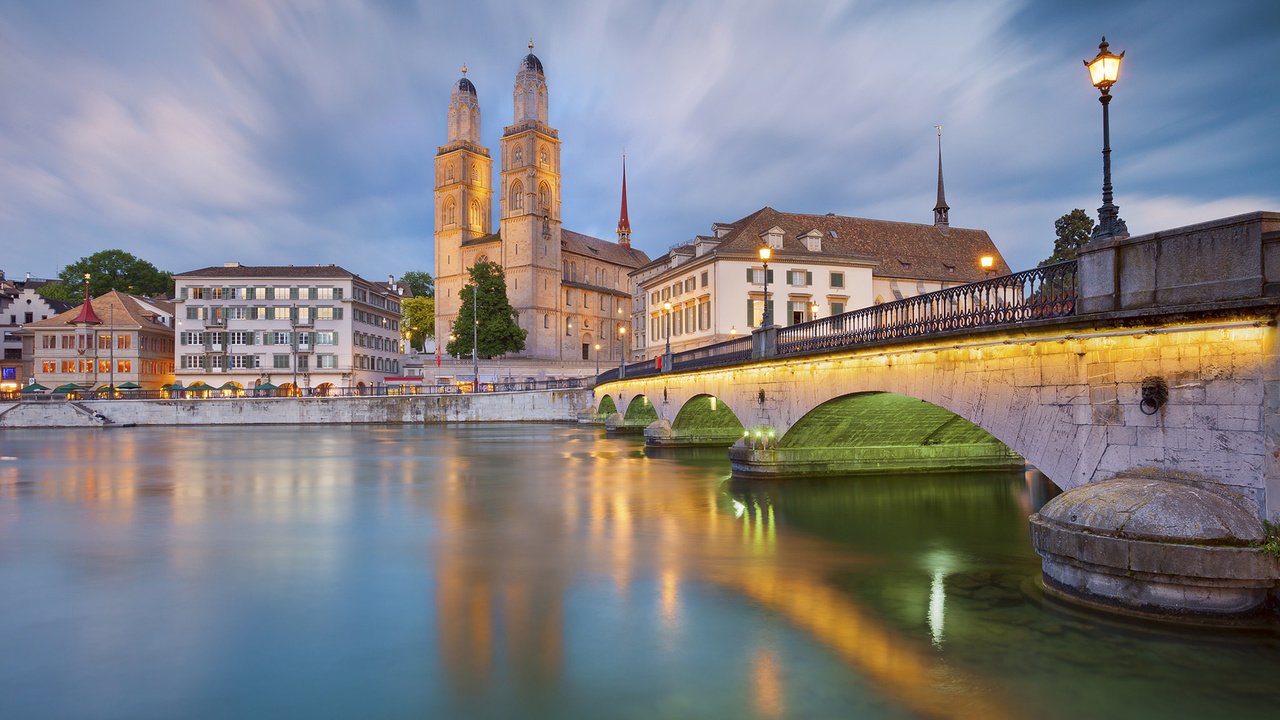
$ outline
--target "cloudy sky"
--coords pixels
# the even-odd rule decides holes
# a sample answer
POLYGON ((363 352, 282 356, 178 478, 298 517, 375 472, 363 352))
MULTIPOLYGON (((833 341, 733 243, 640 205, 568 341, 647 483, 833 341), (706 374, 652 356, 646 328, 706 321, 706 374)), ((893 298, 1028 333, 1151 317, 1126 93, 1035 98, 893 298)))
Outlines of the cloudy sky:
POLYGON ((625 147, 635 244, 652 254, 767 205, 784 210, 931 223, 936 177, 935 124, 944 124, 944 161, 952 225, 987 229, 1015 269, 1032 266, 1051 251, 1053 220, 1076 206, 1094 213, 1100 202, 1101 110, 1081 60, 1094 56, 1100 34, 1128 55, 1111 110, 1116 201, 1133 234, 1259 209, 1280 210, 1280 2, 1033 2, 1028 0, 777 2, 746 0, 467 2, 177 2, 0 2, 0 270, 46 277, 83 255, 118 246, 175 272, 233 260, 255 264, 336 263, 371 278, 432 267, 432 157, 443 140, 449 88, 464 61, 480 93, 486 144, 494 149, 511 114, 513 77, 531 35, 549 76, 551 119, 563 143, 563 215, 568 228, 610 239, 617 219, 620 155, 625 147))

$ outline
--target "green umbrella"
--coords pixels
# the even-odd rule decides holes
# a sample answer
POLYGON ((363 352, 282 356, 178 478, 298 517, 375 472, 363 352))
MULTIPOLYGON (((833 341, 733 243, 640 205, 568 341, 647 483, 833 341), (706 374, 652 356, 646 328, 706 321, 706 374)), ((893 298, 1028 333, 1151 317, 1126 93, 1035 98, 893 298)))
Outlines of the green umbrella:
POLYGON ((50 389, 37 383, 33 383, 22 388, 21 393, 32 393, 48 391, 50 389))
POLYGON ((53 392, 56 394, 65 394, 82 390, 80 386, 74 383, 69 383, 56 388, 53 392))
POLYGON ((187 390, 192 390, 201 391, 205 390, 214 389, 212 387, 202 381, 196 381, 187 387, 187 390))
POLYGON ((96 389, 96 392, 109 392, 115 389, 112 385, 108 384, 104 384, 96 389))
POLYGON ((279 390, 278 386, 275 385, 269 382, 264 382, 255 389, 262 390, 279 390))
POLYGON ((140 389, 141 386, 130 381, 120 384, 117 389, 125 390, 126 389, 130 390, 135 389, 140 389))
POLYGON ((239 386, 235 383, 231 381, 228 381, 218 388, 220 390, 240 390, 239 386))
POLYGON ((176 382, 162 386, 163 390, 175 391, 184 389, 181 382, 176 382))

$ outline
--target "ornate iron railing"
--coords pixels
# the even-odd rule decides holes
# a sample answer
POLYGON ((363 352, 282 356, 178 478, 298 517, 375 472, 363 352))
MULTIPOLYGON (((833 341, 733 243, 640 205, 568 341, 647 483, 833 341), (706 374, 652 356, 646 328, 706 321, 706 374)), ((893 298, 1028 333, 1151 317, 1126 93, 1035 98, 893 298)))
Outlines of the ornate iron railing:
POLYGON ((779 356, 841 348, 864 343, 964 329, 994 326, 1023 321, 1069 316, 1075 312, 1077 265, 1075 261, 1069 261, 946 289, 880 305, 865 308, 780 329, 777 336, 777 352, 779 356))
POLYGON ((672 371, 681 371, 745 361, 751 359, 752 345, 751 335, 673 354, 672 359, 672 371))

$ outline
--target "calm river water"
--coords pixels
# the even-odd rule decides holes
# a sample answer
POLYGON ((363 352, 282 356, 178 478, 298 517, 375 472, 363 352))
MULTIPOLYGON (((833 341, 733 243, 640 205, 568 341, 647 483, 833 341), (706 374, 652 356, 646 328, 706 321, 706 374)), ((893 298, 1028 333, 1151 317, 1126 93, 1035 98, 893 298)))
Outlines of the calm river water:
POLYGON ((464 426, 366 426, 3 431, 0 447, 0 718, 1000 718, 1275 717, 1280 703, 1280 643, 1275 632, 1180 631, 1076 613, 1043 600, 1026 524, 1035 496, 1021 473, 807 481, 741 486, 728 482, 724 452, 646 456, 639 438, 607 438, 597 429, 572 426, 496 424, 464 426))

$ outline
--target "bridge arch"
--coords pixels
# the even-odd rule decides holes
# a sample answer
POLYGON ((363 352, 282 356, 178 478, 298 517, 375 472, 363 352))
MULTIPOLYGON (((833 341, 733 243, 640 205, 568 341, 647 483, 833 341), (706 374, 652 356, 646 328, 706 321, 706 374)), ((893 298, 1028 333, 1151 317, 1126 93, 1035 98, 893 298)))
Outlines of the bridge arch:
POLYGON ((611 395, 605 394, 600 400, 597 406, 596 416, 601 417, 607 417, 619 411, 611 395))
MULTIPOLYGON (((837 395, 810 409, 773 442, 765 441, 742 449, 741 455, 773 456, 762 468, 744 469, 742 474, 764 474, 847 475, 892 472, 937 472, 963 470, 1020 468, 1025 462, 1021 456, 987 430, 944 407, 904 394, 880 391, 863 391, 837 395)), ((753 466, 761 458, 753 457, 753 466)))
POLYGON ((715 395, 703 393, 692 396, 682 404, 669 425, 669 430, 664 428, 645 433, 651 445, 680 446, 729 446, 742 437, 745 426, 728 404, 715 395))
POLYGON ((624 414, 624 420, 628 426, 638 426, 643 427, 658 419, 657 410, 645 394, 636 394, 629 403, 624 414))

